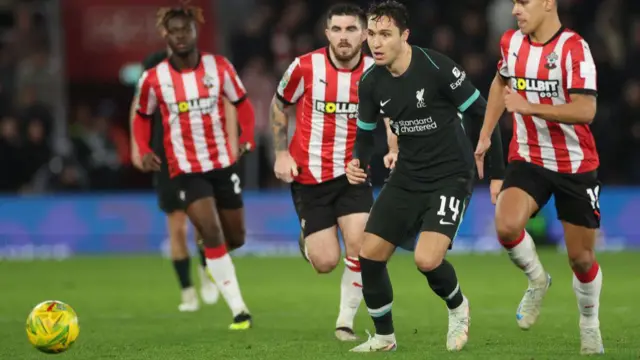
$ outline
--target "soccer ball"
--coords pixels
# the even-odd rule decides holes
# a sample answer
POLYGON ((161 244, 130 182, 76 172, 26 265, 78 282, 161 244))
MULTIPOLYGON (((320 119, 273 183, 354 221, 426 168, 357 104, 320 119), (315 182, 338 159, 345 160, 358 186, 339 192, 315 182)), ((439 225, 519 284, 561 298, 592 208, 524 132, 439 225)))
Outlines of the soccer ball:
POLYGON ((29 342, 37 349, 45 353, 59 353, 68 350, 76 340, 79 334, 78 318, 75 312, 69 305, 62 302, 49 300, 36 305, 30 313, 26 322, 26 330, 29 342))

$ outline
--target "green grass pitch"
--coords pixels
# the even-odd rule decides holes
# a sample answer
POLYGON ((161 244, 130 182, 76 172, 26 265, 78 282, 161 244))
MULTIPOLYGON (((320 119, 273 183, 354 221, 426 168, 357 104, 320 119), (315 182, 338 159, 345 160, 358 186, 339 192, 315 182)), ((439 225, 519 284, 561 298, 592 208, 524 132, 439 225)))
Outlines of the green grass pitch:
MULTIPOLYGON (((472 319, 469 344, 461 353, 449 354, 445 349, 447 314, 444 304, 429 289, 426 280, 415 268, 410 255, 398 255, 389 263, 395 295, 393 311, 399 348, 393 354, 355 354, 347 352, 356 343, 341 343, 333 339, 333 327, 337 315, 339 283, 342 267, 329 276, 316 275, 301 258, 237 258, 236 268, 245 298, 255 317, 255 328, 245 332, 231 332, 226 329, 231 319, 224 301, 191 314, 178 313, 179 291, 170 262, 159 257, 83 257, 61 262, 0 262, 0 359, 23 360, 48 358, 93 360, 98 359, 209 359, 218 360, 241 359, 271 360, 294 359, 359 359, 367 357, 397 359, 578 359, 579 343, 577 304, 571 287, 571 273, 563 254, 548 251, 541 254, 543 262, 553 277, 553 285, 546 299, 542 315, 534 328, 527 332, 520 330, 515 323, 515 310, 526 285, 525 278, 504 255, 451 255, 450 260, 456 267, 462 288, 470 300, 472 319), (37 302, 52 299, 68 302, 78 312, 81 329, 79 339, 68 352, 58 355, 45 355, 32 348, 27 341, 24 326, 27 314, 37 302)), ((640 317, 637 310, 640 288, 640 253, 612 253, 598 255, 605 276, 600 314, 607 359, 640 359, 640 317)), ((356 332, 366 339, 365 329, 374 330, 363 303, 356 324, 356 332)))

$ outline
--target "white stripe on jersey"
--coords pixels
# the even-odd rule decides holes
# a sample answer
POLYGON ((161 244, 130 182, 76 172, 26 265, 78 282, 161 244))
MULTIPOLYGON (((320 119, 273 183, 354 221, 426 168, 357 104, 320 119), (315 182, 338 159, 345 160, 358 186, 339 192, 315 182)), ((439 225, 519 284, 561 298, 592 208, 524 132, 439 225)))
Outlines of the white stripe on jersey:
MULTIPOLYGON (((530 149, 528 143, 528 137, 526 128, 523 117, 518 113, 514 113, 513 116, 515 121, 516 131, 516 140, 518 144, 518 154, 528 162, 531 162, 530 149)), ((518 32, 511 37, 511 40, 509 46, 509 52, 506 56, 508 60, 508 76, 515 76, 515 67, 518 59, 516 55, 519 53, 523 38, 522 33, 518 32)))
MULTIPOLYGON (((562 131, 563 131, 570 161, 571 161, 571 170, 574 174, 578 169, 581 162, 584 158, 584 153, 580 146, 579 139, 573 126, 565 124, 559 124, 562 131)), ((562 54, 564 45, 575 33, 571 32, 565 32, 560 35, 554 51, 557 54, 562 54)), ((553 105, 566 104, 568 99, 566 99, 564 91, 559 91, 558 97, 552 97, 553 105)), ((558 79, 559 83, 559 89, 570 88, 561 82, 563 82, 563 76, 558 79)), ((571 76, 566 77, 568 83, 571 83, 571 76)), ((567 55, 570 61, 571 53, 567 51, 567 55)), ((568 70, 566 74, 570 75, 572 73, 568 70)))
MULTIPOLYGON (((218 154, 218 159, 222 167, 228 167, 230 164, 230 158, 227 149, 227 144, 222 127, 222 119, 220 111, 224 109, 224 106, 220 106, 211 114, 214 139, 218 154)), ((212 78, 214 85, 209 88, 209 97, 213 98, 219 96, 220 92, 218 90, 222 84, 220 80, 218 69, 214 56, 208 55, 202 58, 204 69, 208 77, 212 78)), ((233 94, 237 95, 233 84, 229 87, 233 89, 233 94)), ((225 77, 229 76, 227 72, 225 72, 225 77)), ((225 91, 227 91, 227 86, 225 82, 225 91)))
MULTIPOLYGON (((335 132, 333 152, 333 176, 337 177, 345 174, 345 168, 344 164, 345 160, 348 131, 348 123, 349 119, 347 114, 335 114, 335 132)), ((350 98, 351 82, 352 72, 338 72, 337 93, 336 100, 339 102, 349 103, 350 98)))
MULTIPOLYGON (((183 136, 178 114, 172 112, 171 109, 167 109, 169 116, 168 120, 170 129, 170 138, 175 156, 178 163, 178 167, 185 172, 191 172, 191 165, 187 159, 185 146, 183 140, 183 136)), ((168 62, 162 62, 156 69, 156 73, 164 101, 164 103, 171 104, 176 104, 176 99, 175 88, 177 85, 172 83, 171 72, 168 62)))
MULTIPOLYGON (((552 145, 552 141, 548 127, 545 120, 535 116, 531 116, 535 125, 538 137, 538 142, 540 145, 541 155, 544 167, 557 172, 557 164, 555 155, 555 151, 552 145)), ((540 66, 540 62, 542 55, 543 47, 531 46, 529 48, 529 56, 527 60, 525 75, 526 78, 537 79, 540 66)), ((540 102, 539 93, 528 91, 526 93, 526 97, 529 102, 533 104, 539 104, 540 102)))
MULTIPOLYGON (((213 162, 211 161, 209 152, 207 146, 203 117, 201 112, 193 111, 188 111, 192 140, 194 145, 196 158, 202 168, 202 172, 207 172, 213 169, 213 162)), ((199 99, 198 86, 195 72, 180 74, 184 87, 185 95, 187 99, 199 99)))
MULTIPOLYGON (((324 119, 324 114, 315 110, 313 102, 311 105, 311 131, 308 148, 309 158, 309 169, 315 179, 318 183, 322 181, 322 151, 323 141, 324 119)), ((326 89, 326 55, 322 53, 314 53, 312 56, 313 77, 312 82, 312 94, 311 101, 316 100, 325 101, 326 89)))

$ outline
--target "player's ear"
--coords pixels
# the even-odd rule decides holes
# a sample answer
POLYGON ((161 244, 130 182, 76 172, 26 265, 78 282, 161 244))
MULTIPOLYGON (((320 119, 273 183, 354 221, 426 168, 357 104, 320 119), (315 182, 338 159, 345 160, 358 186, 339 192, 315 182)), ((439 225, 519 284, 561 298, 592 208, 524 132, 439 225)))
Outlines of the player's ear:
POLYGON ((406 29, 402 32, 401 36, 402 40, 406 42, 407 40, 408 42, 408 36, 409 38, 410 31, 409 29, 406 29))
POLYGON ((543 0, 543 4, 545 11, 550 12, 548 11, 553 11, 557 6, 557 1, 555 0, 543 0))

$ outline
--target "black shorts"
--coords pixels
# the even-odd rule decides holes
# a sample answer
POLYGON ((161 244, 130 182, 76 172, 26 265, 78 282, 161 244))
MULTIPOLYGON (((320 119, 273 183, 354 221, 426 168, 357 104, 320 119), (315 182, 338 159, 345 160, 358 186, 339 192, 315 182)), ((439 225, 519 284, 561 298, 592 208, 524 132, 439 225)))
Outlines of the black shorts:
POLYGON ((378 236, 398 247, 414 251, 417 235, 422 232, 434 232, 442 234, 451 239, 452 245, 471 197, 472 179, 459 177, 447 181, 443 181, 441 185, 427 191, 411 191, 391 183, 385 185, 376 199, 364 231, 378 236))
POLYGON ((180 174, 174 178, 178 188, 178 197, 182 203, 185 210, 190 204, 199 199, 207 197, 214 197, 217 209, 239 209, 243 207, 242 190, 240 178, 238 174, 237 163, 222 169, 218 169, 204 173, 196 173, 180 174))
POLYGON ((184 211, 184 203, 180 200, 179 195, 179 189, 176 182, 170 179, 164 179, 158 182, 155 187, 157 198, 159 208, 166 214, 172 213, 176 211, 184 211))
POLYGON ((521 161, 514 161, 508 164, 502 189, 513 187, 521 189, 530 195, 536 202, 539 208, 543 208, 553 194, 554 198, 558 219, 574 225, 590 228, 599 228, 600 222, 599 196, 601 185, 597 177, 597 171, 573 174, 558 173, 530 163, 521 161))
POLYGON ((307 185, 295 182, 291 184, 291 192, 295 207, 301 226, 304 238, 314 233, 331 227, 337 224, 337 219, 343 216, 359 213, 368 213, 373 203, 373 196, 372 187, 367 183, 360 185, 350 185, 345 175, 323 183, 311 185, 307 185))

